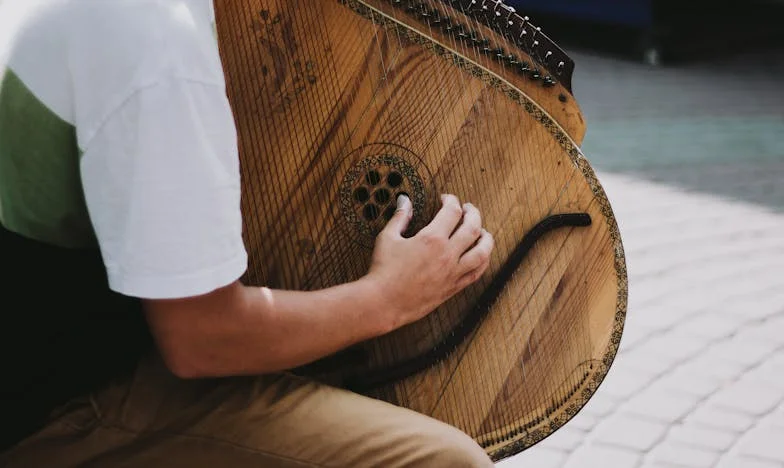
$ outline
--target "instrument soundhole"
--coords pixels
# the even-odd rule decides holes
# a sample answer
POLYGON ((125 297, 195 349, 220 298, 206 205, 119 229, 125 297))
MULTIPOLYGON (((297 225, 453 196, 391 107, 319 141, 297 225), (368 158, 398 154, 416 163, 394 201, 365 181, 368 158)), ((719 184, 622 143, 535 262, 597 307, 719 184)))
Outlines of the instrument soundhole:
POLYGON ((381 180, 381 176, 377 170, 369 170, 366 176, 366 179, 367 183, 374 186, 378 184, 381 180))
POLYGON ((363 209, 363 217, 368 221, 373 221, 377 219, 379 214, 379 208, 374 204, 371 203, 366 205, 363 209))
POLYGON ((374 194, 374 199, 380 204, 385 204, 389 202, 391 197, 389 191, 385 189, 378 189, 374 194))
POLYGON ((387 181, 390 186, 394 188, 399 186, 402 184, 403 180, 403 176, 400 174, 396 172, 391 172, 387 177, 387 181))
POLYGON ((391 220, 391 219, 394 215, 397 209, 393 206, 389 206, 385 209, 384 214, 384 219, 387 221, 391 220))
POLYGON ((369 200, 370 196, 370 194, 366 187, 358 187, 354 192, 354 198, 357 202, 362 203, 363 203, 369 200))
POLYGON ((339 199, 343 219, 341 223, 349 232, 355 240, 367 247, 372 247, 377 236, 396 212, 397 199, 401 195, 407 195, 413 204, 414 212, 407 234, 411 234, 419 230, 434 210, 436 192, 432 186, 432 176, 420 158, 406 149, 399 146, 386 144, 372 144, 357 149, 338 165, 336 170, 344 173, 339 188, 339 199))

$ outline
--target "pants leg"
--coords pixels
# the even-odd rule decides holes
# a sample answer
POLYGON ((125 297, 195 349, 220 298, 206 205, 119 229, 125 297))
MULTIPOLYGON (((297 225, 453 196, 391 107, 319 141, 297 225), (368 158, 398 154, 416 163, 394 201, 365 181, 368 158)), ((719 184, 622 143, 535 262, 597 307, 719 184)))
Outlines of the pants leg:
POLYGON ((142 363, 134 376, 127 381, 118 383, 74 405, 41 431, 0 457, 0 465, 11 467, 24 466, 147 467, 378 467, 493 467, 490 459, 472 439, 457 429, 415 412, 328 386, 285 374, 258 377, 184 381, 171 375, 156 356, 142 363))

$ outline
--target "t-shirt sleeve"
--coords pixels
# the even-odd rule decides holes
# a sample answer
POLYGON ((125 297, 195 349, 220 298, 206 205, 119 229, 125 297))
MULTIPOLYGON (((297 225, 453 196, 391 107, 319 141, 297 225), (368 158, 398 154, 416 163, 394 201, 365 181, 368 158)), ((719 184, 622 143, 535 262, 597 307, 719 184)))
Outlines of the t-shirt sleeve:
POLYGON ((206 293, 237 280, 247 268, 247 256, 242 237, 239 164, 236 129, 228 100, 223 89, 217 85, 184 79, 169 78, 135 91, 105 120, 83 150, 81 170, 85 199, 106 266, 110 287, 121 294, 150 299, 187 297, 206 293))

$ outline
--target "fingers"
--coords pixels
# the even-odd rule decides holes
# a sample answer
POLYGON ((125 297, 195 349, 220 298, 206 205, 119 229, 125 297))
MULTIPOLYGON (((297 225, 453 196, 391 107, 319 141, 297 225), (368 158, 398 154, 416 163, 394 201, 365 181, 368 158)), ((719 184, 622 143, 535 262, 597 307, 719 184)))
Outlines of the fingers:
POLYGON ((442 203, 442 207, 437 213, 427 228, 430 231, 434 234, 448 238, 450 237, 459 223, 463 215, 463 210, 457 197, 445 194, 441 196, 442 203))
POLYGON ((397 207, 396 212, 384 228, 383 232, 392 233, 396 235, 402 235, 406 230, 413 215, 413 206, 409 198, 405 195, 400 195, 397 200, 397 207))
POLYGON ((475 246, 462 255, 459 262, 463 276, 478 272, 477 276, 473 281, 479 278, 489 264, 491 254, 494 248, 494 240, 492 235, 487 231, 482 229, 479 239, 475 246))
POLYGON ((458 255, 461 255, 469 249, 479 238, 482 233, 482 219, 479 210, 470 203, 463 204, 463 217, 462 222, 453 235, 451 241, 458 255))

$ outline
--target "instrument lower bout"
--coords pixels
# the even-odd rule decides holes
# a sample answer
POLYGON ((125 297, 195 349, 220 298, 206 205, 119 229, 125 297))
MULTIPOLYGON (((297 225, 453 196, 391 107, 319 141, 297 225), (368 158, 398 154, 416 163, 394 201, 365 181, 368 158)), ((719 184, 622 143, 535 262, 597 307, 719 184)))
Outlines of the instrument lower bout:
POLYGON ((476 439, 496 461, 522 451, 561 427, 592 397, 615 357, 625 321, 627 284, 623 247, 610 203, 579 146, 586 127, 571 90, 572 61, 525 18, 495 1, 288 0, 219 0, 215 2, 218 37, 228 93, 237 124, 242 172, 244 233, 250 261, 245 283, 292 289, 317 289, 357 279, 367 272, 376 235, 391 216, 397 194, 406 193, 415 211, 407 236, 426 225, 440 206, 439 193, 453 193, 477 206, 496 245, 487 274, 420 321, 302 368, 297 372, 426 414, 458 427, 476 439), (506 29, 496 12, 515 23, 506 29))

